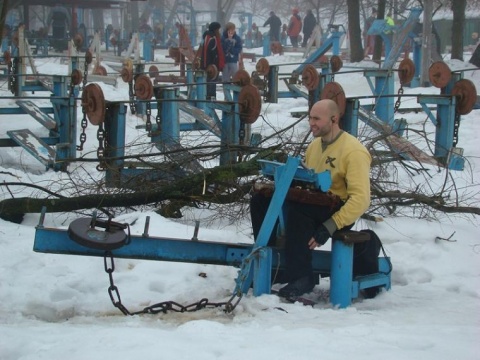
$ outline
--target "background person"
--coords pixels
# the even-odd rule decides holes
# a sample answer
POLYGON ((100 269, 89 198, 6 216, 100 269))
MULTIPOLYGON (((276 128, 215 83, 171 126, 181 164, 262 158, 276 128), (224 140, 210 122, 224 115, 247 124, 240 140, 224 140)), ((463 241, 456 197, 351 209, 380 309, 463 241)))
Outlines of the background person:
POLYGON ((302 46, 306 47, 308 41, 312 34, 315 27, 317 23, 316 19, 311 9, 308 9, 304 18, 303 23, 303 34, 304 34, 302 46))
POLYGON ((222 82, 230 82, 234 74, 238 71, 239 67, 239 56, 242 51, 242 42, 240 37, 236 33, 235 28, 235 24, 230 22, 225 25, 225 30, 222 35, 222 45, 224 53, 225 59, 225 63, 222 74, 222 82))
POLYGON ((375 39, 376 35, 368 35, 368 32, 371 27, 373 23, 377 18, 377 12, 376 8, 372 8, 372 12, 370 16, 366 19, 363 33, 364 37, 365 48, 364 53, 364 57, 366 57, 373 54, 375 42, 375 39))
POLYGON ((298 48, 298 38, 300 33, 302 29, 302 21, 300 16, 299 15, 299 10, 296 6, 292 10, 292 15, 289 22, 288 27, 287 33, 290 38, 291 43, 294 49, 298 48))
MULTIPOLYGON (((225 62, 220 33, 221 25, 217 22, 213 22, 209 24, 208 29, 203 35, 204 39, 202 56, 201 60, 202 68, 205 69, 210 65, 215 65, 220 73, 223 69, 225 62)), ((218 80, 218 76, 212 79, 207 79, 207 99, 212 100, 216 98, 216 81, 218 80)))
POLYGON ((271 42, 276 41, 280 41, 280 31, 282 24, 280 18, 276 15, 274 11, 271 11, 269 17, 263 25, 264 27, 268 25, 270 26, 270 30, 269 32, 270 36, 270 40, 271 42))

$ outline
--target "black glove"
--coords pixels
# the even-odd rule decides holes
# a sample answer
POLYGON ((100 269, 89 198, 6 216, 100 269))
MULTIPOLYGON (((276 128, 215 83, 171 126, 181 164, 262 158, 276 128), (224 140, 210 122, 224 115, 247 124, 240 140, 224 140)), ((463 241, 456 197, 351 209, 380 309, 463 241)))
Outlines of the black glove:
POLYGON ((313 237, 318 244, 320 245, 324 245, 328 240, 331 236, 328 230, 324 224, 321 224, 316 230, 313 235, 313 237))

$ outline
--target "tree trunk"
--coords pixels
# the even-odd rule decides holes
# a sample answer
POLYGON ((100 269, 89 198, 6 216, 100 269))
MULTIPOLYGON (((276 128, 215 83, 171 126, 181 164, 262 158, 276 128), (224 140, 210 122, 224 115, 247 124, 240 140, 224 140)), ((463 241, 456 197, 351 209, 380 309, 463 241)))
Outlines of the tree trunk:
POLYGON ((433 0, 426 0, 424 3, 423 20, 422 43, 421 75, 421 86, 428 86, 429 80, 429 68, 431 64, 432 33, 432 20, 433 4, 433 0))
POLYGON ((360 11, 359 2, 355 0, 347 0, 348 12, 348 30, 350 38, 350 62, 358 62, 364 60, 364 50, 362 44, 362 33, 360 25, 360 11))
POLYGON ((456 0, 452 2, 451 8, 453 12, 453 18, 452 29, 455 29, 452 32, 452 48, 451 59, 457 59, 463 61, 463 46, 464 48, 463 40, 463 36, 465 21, 466 0, 456 0))

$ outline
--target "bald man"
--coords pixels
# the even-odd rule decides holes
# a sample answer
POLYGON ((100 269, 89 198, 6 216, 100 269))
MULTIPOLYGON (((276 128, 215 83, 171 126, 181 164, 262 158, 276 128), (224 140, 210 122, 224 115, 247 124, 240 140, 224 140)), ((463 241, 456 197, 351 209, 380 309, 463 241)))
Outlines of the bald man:
MULTIPOLYGON (((286 235, 285 257, 286 263, 286 276, 284 280, 289 283, 280 290, 278 295, 289 298, 297 297, 312 290, 316 283, 312 267, 312 249, 325 244, 336 230, 351 228, 357 219, 368 209, 370 202, 370 182, 369 178, 371 157, 367 149, 353 136, 343 131, 339 126, 340 114, 338 107, 334 101, 325 99, 315 103, 310 110, 309 119, 310 130, 315 139, 308 145, 305 155, 305 162, 308 168, 312 168, 317 173, 329 170, 331 174, 332 184, 330 191, 341 199, 341 203, 335 207, 307 204, 287 200, 285 229, 286 235)), ((258 234, 270 200, 259 193, 252 195, 251 205, 252 225, 255 239, 258 234)), ((269 245, 274 245, 274 235, 273 233, 269 245)))

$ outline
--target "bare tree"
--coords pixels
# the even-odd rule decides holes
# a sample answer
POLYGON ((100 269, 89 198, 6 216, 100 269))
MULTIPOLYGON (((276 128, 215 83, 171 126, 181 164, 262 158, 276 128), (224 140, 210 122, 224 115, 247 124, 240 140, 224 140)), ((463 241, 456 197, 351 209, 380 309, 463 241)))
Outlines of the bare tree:
POLYGON ((362 32, 360 26, 360 11, 359 2, 355 0, 347 0, 348 12, 348 31, 350 38, 350 62, 358 62, 364 60, 364 50, 362 44, 362 38, 361 36, 362 32))
POLYGON ((456 0, 451 2, 451 8, 453 12, 453 18, 452 29, 456 29, 452 33, 452 49, 451 58, 454 59, 463 60, 463 45, 464 47, 463 38, 463 31, 465 23, 466 0, 456 0))

